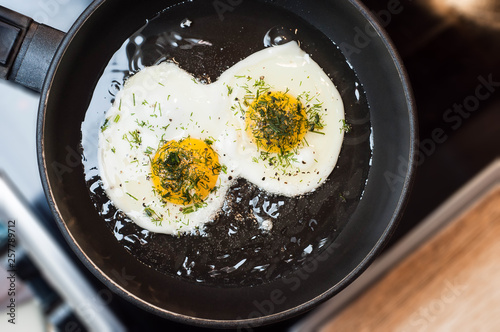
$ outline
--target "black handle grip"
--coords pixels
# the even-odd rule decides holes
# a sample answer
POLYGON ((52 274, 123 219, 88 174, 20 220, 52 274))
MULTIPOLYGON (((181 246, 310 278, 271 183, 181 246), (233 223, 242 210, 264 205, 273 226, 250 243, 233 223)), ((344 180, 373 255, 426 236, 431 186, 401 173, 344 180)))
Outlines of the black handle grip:
POLYGON ((0 78, 10 80, 22 85, 30 89, 40 92, 51 62, 64 36, 63 32, 33 21, 32 19, 16 12, 0 6, 0 78))

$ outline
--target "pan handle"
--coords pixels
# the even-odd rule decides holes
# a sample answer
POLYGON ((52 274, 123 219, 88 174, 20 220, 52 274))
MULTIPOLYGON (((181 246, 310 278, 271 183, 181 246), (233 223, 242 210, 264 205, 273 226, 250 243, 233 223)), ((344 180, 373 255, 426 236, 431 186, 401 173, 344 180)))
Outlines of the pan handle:
POLYGON ((40 93, 51 62, 65 34, 60 31, 45 25, 37 23, 30 18, 1 6, 0 7, 0 78, 13 81, 35 91, 40 93))

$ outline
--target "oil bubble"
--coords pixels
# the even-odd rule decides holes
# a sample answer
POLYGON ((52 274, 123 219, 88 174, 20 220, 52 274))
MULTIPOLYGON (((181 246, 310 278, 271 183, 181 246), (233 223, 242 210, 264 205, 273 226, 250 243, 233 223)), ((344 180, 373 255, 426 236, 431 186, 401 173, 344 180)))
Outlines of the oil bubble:
POLYGON ((187 18, 186 18, 180 23, 180 27, 183 28, 190 27, 192 23, 192 21, 187 18))
POLYGON ((113 80, 108 90, 109 94, 113 97, 115 97, 120 90, 122 86, 122 85, 119 81, 115 80, 113 80))
POLYGON ((264 37, 263 43, 265 47, 277 46, 280 45, 285 44, 293 40, 295 40, 296 30, 294 31, 291 29, 280 26, 275 26, 268 30, 264 37))

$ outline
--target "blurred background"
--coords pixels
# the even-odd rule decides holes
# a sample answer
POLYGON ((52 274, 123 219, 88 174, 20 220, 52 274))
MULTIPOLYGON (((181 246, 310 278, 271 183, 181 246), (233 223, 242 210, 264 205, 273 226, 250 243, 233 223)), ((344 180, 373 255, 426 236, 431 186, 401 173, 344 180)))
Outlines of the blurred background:
MULTIPOLYGON (((500 155, 500 1, 490 0, 363 0, 364 4, 378 17, 393 41, 405 65, 414 91, 418 114, 420 142, 419 162, 415 184, 406 210, 392 240, 388 244, 389 249, 455 192, 500 155)), ((79 264, 61 238, 51 218, 39 178, 35 147, 36 117, 39 95, 8 82, 0 81, 0 169, 9 176, 42 220, 46 228, 68 252, 81 272, 98 292, 104 287, 79 264)), ((30 287, 24 288, 18 298, 23 304, 16 331, 59 330, 82 331, 86 330, 62 299, 27 257, 22 274, 30 287)), ((0 4, 66 32, 90 2, 89 0, 0 0, 0 4)), ((190 330, 194 329, 165 321, 130 305, 114 295, 108 303, 112 311, 130 330, 153 330, 169 328, 177 330, 190 330)), ((286 330, 308 315, 304 316, 259 330, 286 330)), ((0 272, 0 311, 4 311, 8 299, 4 297, 4 277, 0 272)), ((3 317, 0 321, 0 330, 8 332, 11 327, 3 317)), ((7 230, 4 226, 0 231, 4 236, 7 230)))

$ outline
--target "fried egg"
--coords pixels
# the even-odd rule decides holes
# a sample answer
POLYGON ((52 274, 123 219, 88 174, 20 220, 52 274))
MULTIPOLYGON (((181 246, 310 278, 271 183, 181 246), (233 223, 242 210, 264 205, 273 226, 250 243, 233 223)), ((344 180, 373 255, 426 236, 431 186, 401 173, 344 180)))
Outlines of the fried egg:
POLYGON ((225 82, 231 91, 231 105, 237 129, 237 148, 233 157, 237 159, 242 167, 241 176, 269 193, 291 196, 296 196, 313 191, 325 181, 335 166, 342 144, 345 123, 343 105, 340 94, 330 79, 316 63, 294 41, 284 45, 265 49, 252 55, 238 63, 222 75, 219 80, 225 82))
POLYGON ((292 197, 314 191, 328 178, 336 163, 343 139, 344 110, 340 95, 330 79, 314 61, 294 42, 253 53, 227 70, 212 84, 202 84, 174 63, 167 62, 146 68, 129 78, 108 111, 99 136, 99 168, 104 188, 112 203, 138 225, 150 231, 176 235, 185 233, 199 234, 205 224, 213 220, 221 210, 227 192, 236 178, 242 177, 269 193, 292 197))
POLYGON ((150 231, 169 234, 194 233, 215 215, 220 208, 230 184, 225 165, 227 161, 221 145, 225 141, 223 135, 228 116, 224 102, 216 86, 204 85, 195 81, 193 77, 172 63, 165 63, 147 68, 128 79, 124 87, 117 96, 112 108, 108 110, 99 137, 99 169, 104 188, 111 201, 138 225, 150 231))

